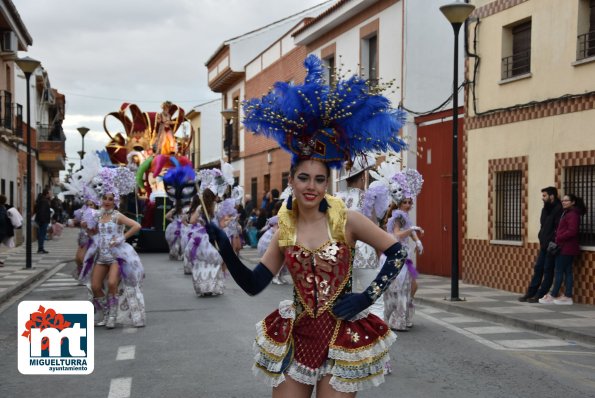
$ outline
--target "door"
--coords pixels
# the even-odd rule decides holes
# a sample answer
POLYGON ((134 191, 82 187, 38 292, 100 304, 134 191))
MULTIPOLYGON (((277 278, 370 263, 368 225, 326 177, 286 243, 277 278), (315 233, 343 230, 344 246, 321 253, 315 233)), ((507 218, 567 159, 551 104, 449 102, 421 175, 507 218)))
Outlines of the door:
MULTIPOLYGON (((422 239, 424 246, 424 254, 417 257, 418 270, 422 273, 434 275, 451 276, 451 261, 452 237, 451 233, 452 205, 451 189, 452 185, 452 121, 427 123, 428 118, 419 124, 417 131, 419 145, 423 147, 418 164, 418 171, 423 175, 424 183, 421 193, 417 200, 417 224, 423 228, 425 233, 422 239)), ((462 129, 463 120, 459 118, 459 164, 462 157, 462 129)), ((462 186, 461 181, 461 169, 459 165, 459 191, 462 186)), ((460 216, 459 217, 459 230, 461 225, 460 216)), ((446 117, 440 113, 440 118, 446 117)), ((459 194, 459 209, 461 203, 459 194)), ((461 240, 459 234, 459 248, 461 240)))

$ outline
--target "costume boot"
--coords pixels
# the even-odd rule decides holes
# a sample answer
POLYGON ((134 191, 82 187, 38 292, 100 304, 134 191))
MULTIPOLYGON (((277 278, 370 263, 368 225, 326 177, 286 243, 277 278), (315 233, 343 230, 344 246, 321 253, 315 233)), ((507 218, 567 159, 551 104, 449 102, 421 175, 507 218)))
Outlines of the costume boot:
POLYGON ((112 329, 115 327, 117 314, 118 310, 118 297, 114 295, 110 295, 108 299, 108 303, 109 311, 105 325, 107 329, 112 329))
POLYGON ((94 297, 92 301, 95 309, 95 314, 99 314, 96 318, 95 326, 105 326, 108 315, 109 310, 108 309, 107 297, 103 296, 101 297, 94 297))

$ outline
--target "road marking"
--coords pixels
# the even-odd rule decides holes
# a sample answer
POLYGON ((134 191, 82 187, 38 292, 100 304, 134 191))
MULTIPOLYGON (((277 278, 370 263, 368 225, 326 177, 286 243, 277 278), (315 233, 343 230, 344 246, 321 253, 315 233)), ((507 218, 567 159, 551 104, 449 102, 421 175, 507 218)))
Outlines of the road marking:
POLYGON ((549 347, 560 346, 571 346, 577 344, 571 344, 563 340, 559 339, 520 339, 512 340, 508 339, 506 340, 494 340, 496 343, 508 348, 518 349, 533 348, 549 347))
POLYGON ((471 333, 478 334, 487 334, 510 333, 519 333, 523 332, 522 330, 501 326, 486 326, 482 327, 469 327, 463 328, 471 333))
POLYGON ((110 383, 110 387, 109 391, 108 398, 126 398, 130 397, 131 386, 132 378, 119 378, 115 379, 112 379, 110 383))
POLYGON ((135 358, 135 348, 134 344, 129 346, 119 346, 118 351, 116 359, 117 361, 124 360, 131 360, 135 358))
POLYGON ((138 328, 132 327, 126 327, 122 329, 122 332, 126 334, 133 334, 137 332, 138 330, 138 328))

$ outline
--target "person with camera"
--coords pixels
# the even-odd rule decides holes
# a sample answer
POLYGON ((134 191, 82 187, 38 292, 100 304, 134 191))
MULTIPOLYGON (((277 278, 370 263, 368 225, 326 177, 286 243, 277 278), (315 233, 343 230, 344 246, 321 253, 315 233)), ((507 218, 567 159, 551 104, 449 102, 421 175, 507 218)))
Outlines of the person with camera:
POLYGON ((532 278, 525 294, 518 299, 522 302, 537 303, 539 299, 546 295, 552 285, 554 276, 554 265, 555 253, 548 251, 549 242, 554 242, 555 234, 562 212, 562 204, 559 198, 557 189, 552 186, 541 189, 542 199, 544 205, 541 212, 540 221, 541 226, 538 235, 540 247, 534 269, 532 278))

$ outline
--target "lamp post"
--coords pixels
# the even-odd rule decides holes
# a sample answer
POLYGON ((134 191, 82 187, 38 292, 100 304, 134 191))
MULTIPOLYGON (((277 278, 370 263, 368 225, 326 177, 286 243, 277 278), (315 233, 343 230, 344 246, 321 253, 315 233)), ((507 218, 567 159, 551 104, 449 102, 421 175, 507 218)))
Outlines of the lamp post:
POLYGON ((84 156, 85 153, 84 148, 84 141, 85 135, 89 132, 89 128, 85 127, 79 127, 77 129, 80 134, 82 138, 82 148, 81 153, 82 151, 81 160, 81 169, 83 168, 82 164, 82 160, 84 156))
POLYGON ((31 219, 32 201, 31 194, 32 184, 31 171, 32 173, 31 162, 31 142, 30 99, 30 78, 33 72, 40 66, 40 62, 29 57, 15 59, 15 62, 18 66, 25 74, 26 86, 27 116, 26 114, 27 128, 26 134, 27 140, 27 153, 26 170, 27 174, 26 185, 26 200, 27 204, 26 211, 26 262, 25 269, 32 269, 32 243, 31 239, 32 231, 31 219))
POLYGON ((233 119, 236 115, 236 111, 233 109, 228 109, 221 111, 221 113, 225 120, 224 141, 224 147, 227 153, 227 159, 230 164, 231 162, 231 151, 233 140, 233 119))
POLYGON ((452 156, 452 221, 451 232, 452 236, 451 279, 451 301, 460 301, 458 279, 459 281, 459 241, 458 236, 459 232, 458 219, 458 196, 459 192, 458 187, 458 34, 461 26, 467 18, 474 11, 475 6, 470 4, 458 2, 453 2, 440 7, 440 10, 452 25, 454 32, 453 94, 453 107, 452 120, 453 129, 452 133, 453 137, 452 156))

